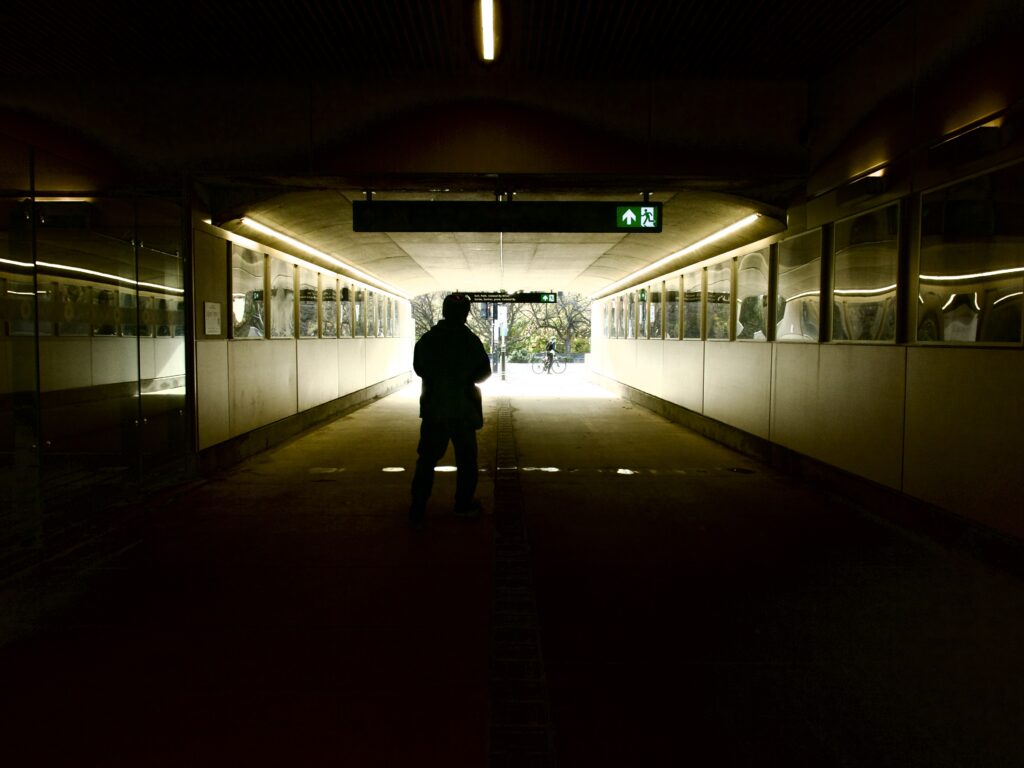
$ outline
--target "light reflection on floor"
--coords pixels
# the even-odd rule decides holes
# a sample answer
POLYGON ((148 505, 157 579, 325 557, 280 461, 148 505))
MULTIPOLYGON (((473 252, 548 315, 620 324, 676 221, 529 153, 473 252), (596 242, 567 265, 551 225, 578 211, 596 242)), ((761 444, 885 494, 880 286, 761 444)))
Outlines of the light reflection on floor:
MULTIPOLYGON (((615 399, 614 395, 589 381, 586 367, 582 364, 570 364, 562 374, 534 374, 529 364, 507 364, 503 380, 500 372, 493 375, 480 386, 485 399, 489 397, 507 397, 537 399, 615 399)), ((420 391, 420 379, 414 375, 411 384, 393 395, 403 399, 417 399, 420 391)))

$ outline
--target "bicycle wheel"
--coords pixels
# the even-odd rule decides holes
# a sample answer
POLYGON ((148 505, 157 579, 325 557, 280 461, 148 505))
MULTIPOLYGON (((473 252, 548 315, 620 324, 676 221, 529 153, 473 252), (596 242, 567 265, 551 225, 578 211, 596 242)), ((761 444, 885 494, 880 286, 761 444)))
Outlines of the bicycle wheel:
POLYGON ((565 361, 559 358, 555 358, 552 364, 552 369, 555 374, 564 372, 566 365, 565 361))
POLYGON ((535 356, 531 362, 531 366, 534 373, 537 374, 543 373, 544 369, 545 361, 543 356, 535 356))

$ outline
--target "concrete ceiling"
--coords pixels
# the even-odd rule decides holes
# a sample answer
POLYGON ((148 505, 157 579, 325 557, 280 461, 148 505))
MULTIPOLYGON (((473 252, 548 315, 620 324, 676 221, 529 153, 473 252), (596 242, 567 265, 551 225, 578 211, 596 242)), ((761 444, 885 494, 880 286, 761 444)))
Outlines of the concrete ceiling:
MULTIPOLYGON (((500 3, 502 40, 498 61, 486 66, 477 60, 471 0, 257 0, 240 13, 231 3, 47 3, 11 0, 0 33, 0 117, 35 120, 22 135, 38 146, 42 124, 116 159, 121 177, 169 187, 187 177, 215 224, 282 250, 290 249, 240 223, 244 215, 268 225, 411 295, 436 290, 563 290, 592 294, 754 212, 765 214, 755 226, 716 246, 717 252, 779 232, 785 206, 806 188, 809 82, 907 9, 907 2, 820 0, 778 4, 671 0, 631 3, 608 0, 506 0, 500 3), (498 194, 524 200, 651 200, 664 203, 663 233, 621 235, 426 233, 357 233, 352 230, 352 205, 368 189, 379 199, 494 200, 498 194)), ((663 265, 666 271, 714 254, 695 251, 663 265)))
MULTIPOLYGON (((350 190, 317 190, 286 193, 245 207, 245 216, 335 257, 410 295, 441 290, 495 291, 556 290, 592 294, 652 263, 766 207, 748 200, 706 192, 654 192, 649 199, 663 203, 663 231, 658 234, 624 234, 420 232, 382 233, 353 232, 352 201, 364 198, 362 193, 350 190)), ((482 194, 384 192, 375 194, 376 200, 489 200, 482 194)), ((779 218, 771 216, 719 247, 749 242, 781 230, 779 218)), ((550 195, 518 193, 514 200, 621 200, 627 196, 595 193, 550 195)), ((234 218, 218 224, 251 239, 287 251, 292 249, 234 218)), ((682 266, 707 255, 697 252, 668 266, 682 266)), ((315 262, 317 257, 295 251, 297 255, 315 262)))

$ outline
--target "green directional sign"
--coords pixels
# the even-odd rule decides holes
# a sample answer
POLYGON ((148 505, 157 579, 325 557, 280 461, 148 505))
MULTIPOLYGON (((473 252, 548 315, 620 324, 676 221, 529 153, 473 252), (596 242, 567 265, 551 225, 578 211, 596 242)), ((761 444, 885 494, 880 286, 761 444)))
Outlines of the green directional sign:
POLYGON ((635 205, 631 206, 616 206, 616 225, 619 229, 632 230, 651 230, 660 231, 661 225, 659 220, 660 206, 652 205, 635 205))
POLYGON ((557 303, 557 292, 527 292, 521 291, 513 294, 509 294, 502 292, 463 292, 472 303, 546 303, 553 304, 557 303))

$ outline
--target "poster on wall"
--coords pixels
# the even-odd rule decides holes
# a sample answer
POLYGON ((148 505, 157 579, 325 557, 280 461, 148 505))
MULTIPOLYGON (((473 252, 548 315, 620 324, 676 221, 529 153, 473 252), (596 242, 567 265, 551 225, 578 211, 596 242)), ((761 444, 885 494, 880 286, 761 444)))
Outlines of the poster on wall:
POLYGON ((204 302, 205 330, 205 335, 210 336, 219 336, 221 333, 221 304, 217 302, 204 302))

